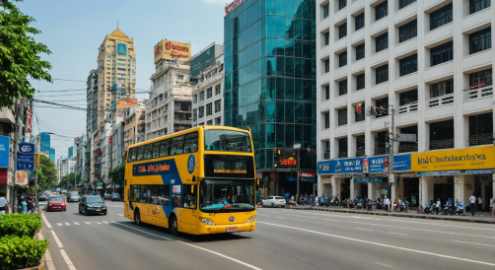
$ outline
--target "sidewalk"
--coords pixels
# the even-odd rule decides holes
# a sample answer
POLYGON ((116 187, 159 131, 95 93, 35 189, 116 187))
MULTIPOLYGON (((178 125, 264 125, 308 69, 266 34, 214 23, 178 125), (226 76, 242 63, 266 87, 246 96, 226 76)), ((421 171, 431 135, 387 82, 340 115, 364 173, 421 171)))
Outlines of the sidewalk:
POLYGON ((478 215, 473 217, 469 215, 463 216, 435 215, 429 215, 416 213, 415 210, 411 210, 408 212, 388 212, 380 210, 373 210, 369 211, 365 210, 360 210, 345 208, 328 207, 314 206, 297 206, 290 209, 305 210, 314 210, 332 212, 348 213, 359 214, 376 215, 383 216, 390 216, 412 218, 417 218, 439 220, 457 221, 464 222, 484 223, 491 224, 495 224, 495 218, 488 215, 478 215))

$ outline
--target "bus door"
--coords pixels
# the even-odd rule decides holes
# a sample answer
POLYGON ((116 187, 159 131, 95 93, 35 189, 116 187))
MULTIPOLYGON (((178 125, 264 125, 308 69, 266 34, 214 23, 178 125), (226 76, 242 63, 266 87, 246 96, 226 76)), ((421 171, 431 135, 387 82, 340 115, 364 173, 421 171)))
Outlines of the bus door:
POLYGON ((198 212, 196 211, 197 205, 197 185, 182 185, 181 189, 183 189, 179 198, 177 194, 173 196, 177 196, 174 202, 174 206, 178 208, 176 212, 178 215, 178 221, 179 219, 181 229, 187 232, 193 232, 195 229, 195 225, 198 224, 198 212))

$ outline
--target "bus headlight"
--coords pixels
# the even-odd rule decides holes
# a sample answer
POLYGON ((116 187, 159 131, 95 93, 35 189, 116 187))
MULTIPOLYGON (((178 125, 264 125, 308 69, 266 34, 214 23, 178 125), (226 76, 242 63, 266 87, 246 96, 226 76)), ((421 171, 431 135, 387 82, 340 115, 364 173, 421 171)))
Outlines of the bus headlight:
POLYGON ((248 218, 248 222, 251 223, 256 221, 256 215, 255 215, 253 216, 252 216, 248 218))
POLYGON ((214 225, 214 223, 211 219, 207 218, 201 218, 201 223, 203 224, 210 225, 214 225))

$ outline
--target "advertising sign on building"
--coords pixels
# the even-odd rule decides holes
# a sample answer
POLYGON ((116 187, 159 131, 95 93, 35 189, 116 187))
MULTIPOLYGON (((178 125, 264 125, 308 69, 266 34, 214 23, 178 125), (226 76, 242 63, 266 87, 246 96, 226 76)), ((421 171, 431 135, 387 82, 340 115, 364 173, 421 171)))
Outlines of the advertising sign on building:
POLYGON ((28 143, 20 143, 19 145, 19 149, 17 155, 17 170, 26 170, 30 171, 34 169, 34 156, 35 148, 34 144, 28 143))
POLYGON ((117 106, 116 104, 117 109, 121 110, 124 109, 130 108, 135 106, 138 104, 138 100, 135 98, 125 97, 127 98, 123 98, 117 101, 117 106))
MULTIPOLYGON (((337 160, 323 161, 318 163, 318 174, 362 174, 366 173, 373 174, 382 174, 387 173, 388 167, 388 156, 375 156, 377 157, 357 158, 337 160)), ((393 170, 394 172, 409 171, 411 170, 411 154, 394 155, 393 170)))
POLYGON ((7 168, 9 167, 10 145, 10 137, 8 136, 0 136, 0 168, 7 168))
POLYGON ((155 64, 162 60, 179 60, 186 61, 191 58, 191 45, 188 43, 166 40, 161 40, 155 45, 154 50, 154 56, 155 64))
POLYGON ((21 186, 27 186, 28 184, 28 175, 27 171, 16 171, 15 176, 15 184, 21 186))
POLYGON ((412 155, 412 170, 418 172, 444 171, 467 170, 495 169, 495 146, 483 146, 481 147, 475 147, 460 149, 441 150, 437 151, 414 153, 412 155))

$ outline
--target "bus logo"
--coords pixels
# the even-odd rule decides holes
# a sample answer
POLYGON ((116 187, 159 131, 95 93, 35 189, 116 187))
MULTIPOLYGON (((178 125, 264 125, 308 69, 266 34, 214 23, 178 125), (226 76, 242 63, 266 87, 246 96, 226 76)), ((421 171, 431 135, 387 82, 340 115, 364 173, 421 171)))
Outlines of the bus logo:
POLYGON ((228 218, 229 222, 234 222, 235 221, 235 217, 233 216, 231 216, 228 218))
POLYGON ((188 172, 192 174, 194 172, 195 166, 195 159, 194 155, 190 155, 188 160, 188 164, 187 169, 188 167, 188 172))

